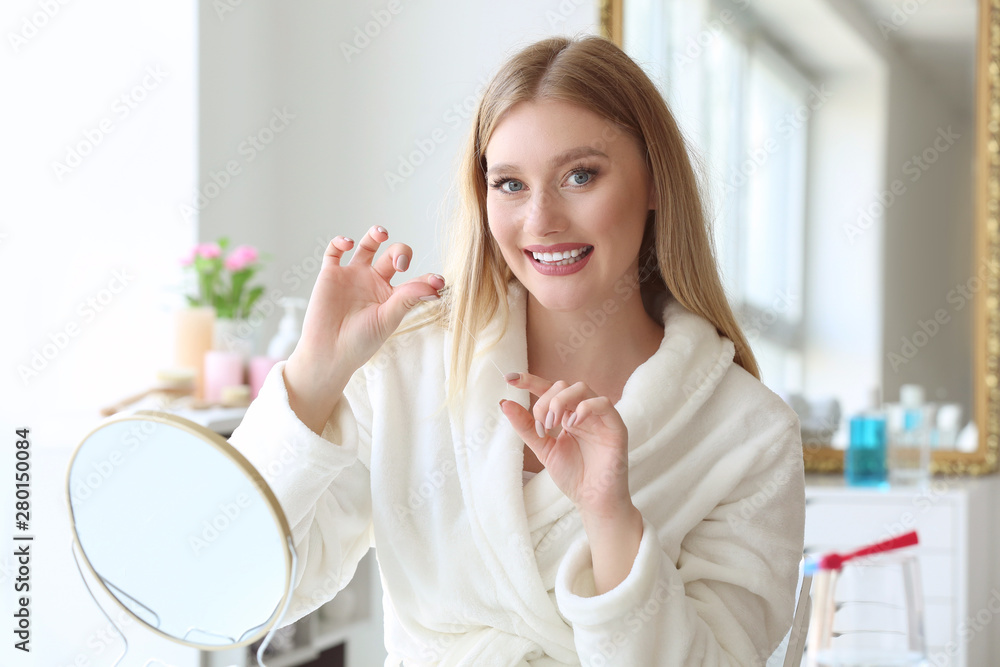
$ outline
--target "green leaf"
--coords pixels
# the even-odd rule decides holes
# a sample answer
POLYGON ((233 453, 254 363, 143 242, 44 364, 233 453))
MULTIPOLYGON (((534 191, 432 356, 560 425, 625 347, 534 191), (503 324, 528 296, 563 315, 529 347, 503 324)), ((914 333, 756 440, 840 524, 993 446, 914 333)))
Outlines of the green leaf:
POLYGON ((256 286, 248 292, 245 306, 242 310, 244 317, 248 317, 255 303, 263 293, 265 288, 262 286, 256 286))

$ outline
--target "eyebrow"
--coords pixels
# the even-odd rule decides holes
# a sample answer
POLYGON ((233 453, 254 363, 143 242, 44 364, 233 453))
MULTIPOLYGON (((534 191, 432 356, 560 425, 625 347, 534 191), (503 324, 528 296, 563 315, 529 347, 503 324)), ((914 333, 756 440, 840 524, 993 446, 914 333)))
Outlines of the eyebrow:
MULTIPOLYGON (((607 154, 591 146, 582 146, 567 150, 553 157, 549 162, 549 166, 554 167, 582 157, 601 157, 608 158, 607 154)), ((516 170, 516 165, 505 163, 493 164, 486 172, 487 177, 492 173, 500 171, 511 171, 516 170)))

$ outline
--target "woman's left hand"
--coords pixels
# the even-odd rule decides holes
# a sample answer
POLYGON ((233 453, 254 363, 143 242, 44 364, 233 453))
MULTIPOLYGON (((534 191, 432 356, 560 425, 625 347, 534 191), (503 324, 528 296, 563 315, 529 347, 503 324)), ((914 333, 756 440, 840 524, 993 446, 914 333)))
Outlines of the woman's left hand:
POLYGON ((576 506, 583 516, 611 517, 633 509, 628 483, 628 435, 626 426, 609 398, 598 395, 583 382, 570 385, 564 381, 553 382, 522 371, 519 378, 508 383, 538 397, 531 413, 513 400, 504 400, 501 409, 514 428, 547 469, 554 483, 576 506), (549 433, 561 424, 562 429, 556 438, 549 433), (545 431, 541 437, 536 429, 536 421, 545 431))

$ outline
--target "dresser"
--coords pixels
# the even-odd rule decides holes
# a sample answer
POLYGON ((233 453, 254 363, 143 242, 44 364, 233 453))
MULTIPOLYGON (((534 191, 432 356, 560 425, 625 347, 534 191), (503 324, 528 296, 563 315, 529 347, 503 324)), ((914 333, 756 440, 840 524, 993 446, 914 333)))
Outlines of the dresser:
POLYGON ((806 480, 805 549, 807 553, 832 551, 843 552, 916 529, 920 542, 913 550, 919 556, 925 604, 925 629, 930 665, 941 665, 977 667, 1000 664, 1000 507, 1000 478, 993 476, 978 478, 934 478, 924 487, 903 487, 881 490, 846 486, 841 476, 807 475, 806 480))

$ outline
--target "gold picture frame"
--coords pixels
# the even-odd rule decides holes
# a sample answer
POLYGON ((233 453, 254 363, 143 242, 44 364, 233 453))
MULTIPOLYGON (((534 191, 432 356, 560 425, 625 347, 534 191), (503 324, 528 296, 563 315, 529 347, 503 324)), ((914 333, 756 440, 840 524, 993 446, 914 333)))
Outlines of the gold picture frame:
MULTIPOLYGON (((981 475, 997 472, 1000 449, 1000 141, 1000 0, 979 0, 977 17, 975 126, 976 130, 974 226, 974 267, 988 267, 988 276, 983 282, 983 288, 976 292, 973 335, 974 418, 979 430, 979 445, 975 452, 932 451, 931 471, 943 475, 981 475)), ((803 447, 805 470, 811 473, 841 473, 844 465, 843 451, 804 440, 803 447)), ((623 48, 624 0, 600 0, 600 33, 623 48)))

